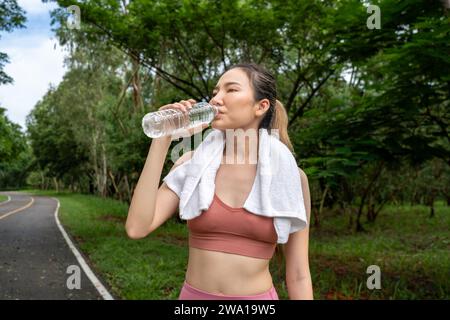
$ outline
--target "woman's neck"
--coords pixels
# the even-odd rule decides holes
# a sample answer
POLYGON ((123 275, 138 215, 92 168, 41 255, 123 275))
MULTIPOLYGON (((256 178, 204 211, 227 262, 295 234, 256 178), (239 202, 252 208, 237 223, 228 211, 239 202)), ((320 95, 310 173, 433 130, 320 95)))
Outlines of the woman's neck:
POLYGON ((231 133, 225 136, 225 145, 223 153, 224 159, 225 164, 256 165, 258 160, 259 150, 259 136, 258 132, 247 131, 242 134, 230 132, 231 133))

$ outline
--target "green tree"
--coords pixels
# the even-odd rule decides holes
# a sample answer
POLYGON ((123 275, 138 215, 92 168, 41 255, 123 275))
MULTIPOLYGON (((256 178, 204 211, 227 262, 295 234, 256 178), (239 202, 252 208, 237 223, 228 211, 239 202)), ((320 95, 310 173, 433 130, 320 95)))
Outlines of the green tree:
MULTIPOLYGON (((3 31, 10 32, 17 28, 23 28, 26 21, 25 12, 21 9, 16 0, 4 0, 0 2, 0 32, 3 31)), ((12 83, 14 80, 3 71, 5 64, 9 62, 8 55, 0 51, 0 85, 3 84, 12 83)))
POLYGON ((12 188, 19 187, 25 184, 29 168, 31 156, 31 151, 24 135, 21 131, 19 125, 13 123, 6 117, 5 108, 0 107, 0 188, 12 188))

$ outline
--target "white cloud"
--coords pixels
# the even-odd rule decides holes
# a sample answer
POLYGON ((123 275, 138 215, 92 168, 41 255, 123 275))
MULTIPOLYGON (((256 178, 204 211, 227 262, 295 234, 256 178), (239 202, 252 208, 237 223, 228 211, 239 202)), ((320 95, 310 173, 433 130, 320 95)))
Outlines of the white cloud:
POLYGON ((6 53, 9 57, 9 62, 4 66, 4 71, 13 78, 14 84, 0 85, 0 106, 6 108, 6 115, 11 121, 20 125, 25 132, 25 118, 47 91, 50 83, 56 86, 61 81, 65 71, 63 64, 64 53, 58 44, 56 39, 51 39, 49 11, 57 6, 55 2, 43 3, 39 0, 18 0, 18 4, 26 11, 27 20, 25 29, 17 29, 10 33, 1 33, 0 52, 6 53))
POLYGON ((11 121, 20 124, 25 132, 25 118, 47 91, 50 83, 57 85, 61 81, 65 71, 63 64, 64 53, 62 49, 58 44, 56 40, 52 39, 45 35, 44 36, 30 35, 30 36, 17 38, 16 41, 10 41, 7 47, 2 47, 0 51, 7 53, 10 59, 10 63, 5 66, 4 71, 14 79, 14 84, 0 86, 0 105, 7 109, 6 115, 11 121))
POLYGON ((27 15, 37 15, 41 14, 46 13, 51 9, 57 8, 57 4, 54 2, 50 2, 44 3, 40 0, 18 0, 17 2, 20 7, 25 10, 27 15))

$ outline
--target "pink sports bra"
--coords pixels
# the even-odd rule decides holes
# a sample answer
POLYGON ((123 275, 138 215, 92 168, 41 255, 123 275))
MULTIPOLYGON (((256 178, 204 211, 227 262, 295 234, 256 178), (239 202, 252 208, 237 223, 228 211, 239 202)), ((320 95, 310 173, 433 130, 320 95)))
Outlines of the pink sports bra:
POLYGON ((218 196, 214 193, 214 199, 209 209, 204 211, 200 216, 187 221, 187 225, 190 231, 189 236, 189 246, 202 249, 225 252, 265 259, 271 259, 275 250, 278 237, 273 222, 273 217, 266 217, 252 213, 243 208, 233 208, 222 202, 218 196))

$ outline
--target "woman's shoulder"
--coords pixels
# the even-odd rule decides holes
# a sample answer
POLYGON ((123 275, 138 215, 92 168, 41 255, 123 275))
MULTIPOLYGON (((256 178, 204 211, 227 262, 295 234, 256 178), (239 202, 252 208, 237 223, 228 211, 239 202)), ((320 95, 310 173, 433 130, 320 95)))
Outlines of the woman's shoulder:
POLYGON ((300 174, 301 180, 301 181, 305 183, 308 183, 308 178, 305 172, 299 167, 298 168, 300 174))
POLYGON ((187 161, 189 161, 192 157, 194 153, 194 151, 187 151, 189 152, 185 152, 181 157, 176 160, 170 171, 174 170, 177 167, 181 165, 187 161))

